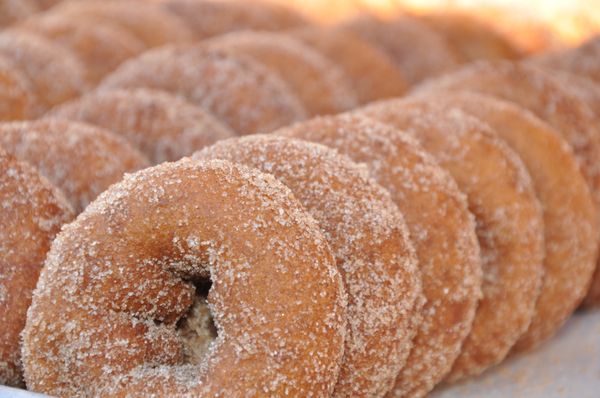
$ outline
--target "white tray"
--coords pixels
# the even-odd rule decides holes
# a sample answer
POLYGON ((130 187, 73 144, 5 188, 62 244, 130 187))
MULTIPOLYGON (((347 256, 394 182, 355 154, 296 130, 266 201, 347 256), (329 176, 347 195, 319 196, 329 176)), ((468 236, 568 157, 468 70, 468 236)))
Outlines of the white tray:
MULTIPOLYGON (((507 397, 516 398, 600 398, 600 310, 592 312, 581 312, 574 315, 556 337, 536 351, 528 354, 512 358, 478 378, 465 383, 439 389, 432 394, 430 398, 503 398, 507 397)), ((39 398, 44 396, 24 391, 0 386, 0 398, 39 398)))

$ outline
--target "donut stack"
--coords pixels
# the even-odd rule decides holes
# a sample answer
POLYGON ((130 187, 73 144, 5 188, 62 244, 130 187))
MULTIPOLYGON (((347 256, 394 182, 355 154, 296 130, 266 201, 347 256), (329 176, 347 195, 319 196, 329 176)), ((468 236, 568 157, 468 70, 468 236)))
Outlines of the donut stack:
POLYGON ((600 219, 600 38, 556 53, 530 53, 473 16, 458 14, 405 15, 384 21, 364 14, 334 26, 321 26, 294 11, 273 3, 198 0, 120 1, 0 1, 0 168, 0 338, 0 383, 60 397, 284 396, 319 397, 422 397, 438 386, 472 378, 511 356, 530 351, 553 337, 579 305, 600 306, 600 270, 597 266, 600 219))

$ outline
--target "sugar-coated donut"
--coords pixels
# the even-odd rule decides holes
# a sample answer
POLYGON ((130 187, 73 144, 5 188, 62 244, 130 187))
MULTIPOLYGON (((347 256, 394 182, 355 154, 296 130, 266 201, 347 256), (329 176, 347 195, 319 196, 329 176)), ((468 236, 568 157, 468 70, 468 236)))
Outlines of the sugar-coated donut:
POLYGON ((53 8, 52 12, 72 19, 82 20, 86 23, 98 25, 114 24, 126 30, 133 35, 147 47, 153 47, 173 43, 179 43, 191 41, 193 37, 191 30, 185 24, 183 20, 161 8, 157 5, 146 2, 142 5, 137 1, 128 0, 110 1, 88 0, 84 2, 64 2, 57 7, 53 8))
POLYGON ((56 186, 61 189, 76 211, 81 212, 93 199, 110 185, 120 180, 126 172, 131 172, 146 167, 149 161, 125 140, 103 129, 88 125, 61 120, 41 119, 36 121, 15 122, 0 124, 0 146, 20 160, 26 161, 37 168, 39 172, 56 186))
POLYGON ((15 159, 0 149, 0 206, 2 210, 0 221, 0 322, 2 326, 0 330, 0 384, 12 386, 24 386, 22 372, 20 334, 25 324, 27 309, 31 301, 31 295, 38 279, 38 275, 52 240, 63 224, 71 219, 74 213, 62 194, 30 166, 15 159))
POLYGON ((330 395, 338 375, 346 322, 346 293, 323 234, 286 187, 268 175, 223 161, 199 162, 187 159, 174 163, 167 163, 129 175, 121 182, 112 186, 59 234, 52 245, 38 283, 23 334, 23 361, 28 388, 56 396, 141 397, 285 396, 321 397, 330 395), (205 329, 192 327, 209 311, 217 334, 206 352, 199 352, 205 329))
POLYGON ((421 283, 417 268, 415 255, 402 215, 386 191, 369 178, 368 174, 349 159, 324 146, 304 141, 271 135, 255 135, 218 142, 193 156, 199 159, 224 159, 241 163, 272 174, 291 189, 300 202, 315 219, 323 231, 331 247, 348 293, 348 325, 341 371, 333 396, 338 397, 355 397, 360 396, 381 397, 390 389, 399 370, 405 362, 410 346, 411 333, 409 329, 415 303, 421 292, 421 283))
POLYGON ((514 102, 531 111, 537 116, 551 125, 567 140, 572 147, 592 192, 598 210, 600 210, 600 157, 600 128, 594 125, 594 116, 588 106, 544 71, 528 65, 504 61, 476 63, 456 72, 427 83, 420 90, 467 90, 495 96, 514 102))
POLYGON ((356 96, 349 84, 348 77, 335 63, 301 42, 281 33, 244 31, 231 33, 217 37, 208 41, 208 45, 241 55, 250 57, 275 73, 289 86, 302 102, 309 115, 317 115, 337 113, 357 106, 356 96))
POLYGON ((458 59, 442 35, 438 34, 416 18, 406 16, 390 21, 382 21, 369 16, 361 16, 342 25, 341 29, 348 29, 388 53, 395 62, 410 85, 416 84, 423 80, 454 68, 458 65, 458 59))
POLYGON ((94 92, 63 105, 52 111, 51 116, 94 124, 116 133, 124 137, 144 154, 155 164, 165 161, 175 161, 219 140, 233 137, 234 133, 227 127, 208 112, 184 99, 162 91, 143 89, 112 90, 94 92))
POLYGON ((600 35, 596 35, 588 40, 580 46, 561 51, 556 51, 542 54, 532 59, 532 62, 537 63, 543 66, 567 71, 581 76, 585 76, 595 81, 600 83, 600 35))
POLYGON ((31 112, 31 108, 33 99, 31 94, 30 83, 24 75, 17 67, 4 57, 0 56, 0 121, 7 121, 27 118, 31 112))
POLYGON ((359 103, 363 104, 379 99, 394 97, 404 94, 407 88, 407 83, 400 71, 395 65, 393 60, 384 52, 352 32, 345 30, 313 26, 309 26, 286 33, 312 47, 335 63, 341 68, 348 78, 349 83, 356 94, 359 103))
POLYGON ((443 36, 462 62, 468 63, 479 60, 519 59, 524 55, 523 51, 502 34, 494 29, 494 27, 480 20, 475 16, 464 13, 431 13, 420 15, 418 18, 443 36))
POLYGON ((86 77, 94 85, 106 75, 118 67, 122 62, 143 52, 144 46, 142 42, 125 30, 114 24, 98 24, 53 13, 49 15, 44 13, 27 20, 17 26, 19 28, 40 35, 69 50, 79 59, 86 69, 86 77))
POLYGON ((165 9, 184 20, 188 26, 200 40, 234 31, 245 30, 278 31, 307 25, 308 21, 301 15, 290 8, 267 1, 249 1, 223 0, 218 1, 210 0, 158 0, 165 9))
POLYGON ((238 134, 248 134, 262 131, 266 132, 305 118, 306 114, 302 104, 280 78, 254 61, 219 50, 207 48, 203 46, 166 46, 145 53, 125 63, 103 81, 99 89, 130 88, 152 88, 175 93, 205 108, 230 127, 238 134))
POLYGON ((29 81, 32 94, 34 98, 31 116, 36 118, 55 105, 80 95, 86 87, 85 74, 83 67, 72 53, 44 38, 24 31, 11 30, 0 33, 0 55, 12 62, 15 66, 29 81))
POLYGON ((389 396, 422 396, 429 392, 449 371, 452 364, 458 355, 463 341, 469 332, 481 294, 481 261, 473 216, 468 210, 466 198, 450 175, 428 154, 424 152, 412 137, 392 127, 358 115, 345 114, 336 116, 317 118, 278 130, 277 134, 294 137, 324 144, 335 149, 356 161, 367 165, 370 175, 380 184, 389 191, 394 201, 404 215, 417 255, 426 302, 422 310, 422 320, 413 341, 413 346, 405 366, 396 379, 395 385, 389 396))
POLYGON ((514 350, 520 350, 535 347, 554 333, 579 304, 586 294, 595 265, 597 250, 598 226, 594 222, 595 207, 589 189, 568 144, 555 130, 528 111, 510 102, 475 93, 457 92, 428 97, 429 101, 446 104, 449 109, 458 108, 483 120, 521 157, 529 172, 537 195, 541 203, 544 217, 545 241, 544 276, 533 319, 530 332, 521 337, 514 350))
POLYGON ((34 1, 30 0, 0 0, 0 29, 7 27, 36 13, 38 9, 34 1))
POLYGON ((544 251, 544 233, 541 207, 534 191, 530 177, 522 161, 507 145, 494 135, 490 128, 477 119, 457 109, 448 110, 425 99, 409 98, 405 99, 383 101, 364 108, 361 112, 383 122, 388 123, 413 135, 452 175, 460 188, 468 196, 469 208, 476 218, 477 232, 481 249, 483 272, 483 297, 479 304, 471 331, 464 343, 458 360, 462 367, 452 369, 452 380, 477 374, 502 360, 531 322, 542 279, 544 251))

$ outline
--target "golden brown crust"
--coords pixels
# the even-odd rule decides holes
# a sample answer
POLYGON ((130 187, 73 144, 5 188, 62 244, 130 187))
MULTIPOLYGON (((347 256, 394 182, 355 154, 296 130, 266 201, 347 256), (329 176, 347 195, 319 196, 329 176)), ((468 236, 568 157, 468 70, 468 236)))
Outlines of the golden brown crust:
POLYGON ((564 70, 578 75, 587 77, 597 82, 600 82, 600 36, 594 36, 584 43, 577 47, 561 51, 549 52, 538 56, 532 59, 532 63, 538 63, 543 66, 555 69, 564 70))
POLYGON ((480 373, 487 368, 501 361, 531 322, 541 283, 544 251, 543 224, 541 208, 534 192, 531 180, 521 160, 505 143, 499 140, 485 124, 457 109, 448 110, 443 107, 418 98, 408 98, 377 103, 361 110, 366 115, 404 130, 414 136, 452 175, 460 188, 467 196, 470 210, 475 216, 483 266, 483 298, 479 304, 471 332, 465 341, 457 363, 461 367, 454 367, 451 376, 452 380, 480 373))
POLYGON ((33 99, 31 93, 30 84, 24 75, 8 60, 0 55, 0 121, 7 121, 27 118, 31 112, 31 108, 33 99))
POLYGON ((193 0, 160 0, 161 5, 167 10, 182 19, 200 40, 234 31, 247 30, 276 31, 304 26, 309 23, 303 16, 290 8, 267 1, 246 1, 242 2, 233 0, 217 1, 205 0, 201 1, 193 0))
POLYGON ((313 215, 327 238, 348 292, 348 326, 343 360, 339 378, 333 395, 337 397, 370 396, 382 396, 390 389, 399 370, 405 362, 410 348, 412 311, 422 289, 413 247, 401 214, 386 191, 371 180, 365 170, 327 147, 299 140, 271 135, 257 135, 219 142, 194 156, 201 159, 225 159, 238 162, 272 174, 289 187, 309 213, 313 215))
POLYGON ((148 51, 140 56, 125 63, 103 81, 99 89, 130 88, 149 88, 163 90, 179 95, 208 110, 240 135, 271 130, 305 118, 306 114, 302 104, 281 79, 259 64, 249 59, 200 45, 196 46, 167 46, 148 51))
POLYGON ((152 163, 157 164, 167 161, 175 161, 219 140, 233 137, 234 133, 209 113, 182 98, 160 91, 144 89, 135 89, 131 90, 111 90, 95 92, 65 104, 52 111, 52 116, 96 125, 121 135, 150 159, 152 163))
POLYGON ((24 386, 21 363, 21 354, 20 333, 25 324, 26 313, 31 300, 31 295, 37 281, 38 275, 52 240, 59 231, 62 225, 73 217, 74 213, 62 194, 30 166, 17 160, 0 149, 0 206, 2 210, 0 221, 0 324, 0 384, 12 386, 24 386))
POLYGON ((80 95, 86 89, 85 72, 82 66, 73 54, 48 40, 27 32, 16 30, 6 30, 0 33, 0 55, 9 60, 29 81, 31 91, 34 97, 30 117, 38 117, 52 107, 58 104, 80 95))
POLYGON ((341 29, 348 29, 386 52, 395 62, 410 85, 416 84, 425 79, 442 73, 454 68, 458 65, 458 59, 442 36, 417 19, 409 16, 404 16, 391 21, 384 21, 368 16, 362 16, 343 24, 341 29))
POLYGON ((288 34, 310 46, 338 65, 344 72, 357 97, 359 103, 364 104, 375 100, 399 96, 405 93, 407 86, 407 82, 390 57, 384 52, 352 32, 338 29, 310 26, 288 32, 288 34))
POLYGON ((62 120, 41 119, 36 121, 4 123, 0 125, 0 146, 17 158, 31 164, 45 177, 62 190, 78 214, 94 199, 110 185, 120 180, 126 172, 131 172, 146 167, 149 161, 125 140, 107 131, 90 125, 62 120))
POLYGON ((42 36, 68 50, 78 58, 84 66, 86 77, 91 84, 96 84, 106 75, 114 70, 124 61, 141 53, 144 49, 143 43, 124 29, 114 24, 98 24, 80 19, 74 19, 64 15, 55 13, 42 13, 19 24, 17 28, 42 36))
POLYGON ((348 83, 348 76, 333 62, 301 42, 283 34, 279 33, 245 31, 243 32, 234 32, 206 41, 207 45, 243 56, 247 56, 260 63, 277 75, 288 85, 301 101, 310 116, 336 113, 353 108, 356 104, 355 94, 348 83))
POLYGON ((176 163, 167 163, 132 174, 110 188, 59 234, 52 246, 33 299, 24 333, 24 364, 27 383, 32 390, 60 396, 102 396, 106 397, 145 396, 208 396, 327 396, 332 390, 337 377, 344 339, 346 295, 329 248, 316 223, 303 209, 288 189, 270 176, 223 161, 199 162, 185 159, 176 163), (184 352, 185 343, 177 325, 192 304, 196 288, 194 282, 212 280, 207 300, 219 334, 201 364, 186 363, 184 352))
POLYGON ((337 116, 314 119, 281 129, 276 133, 323 144, 333 148, 368 167, 370 175, 380 184, 390 192, 392 198, 404 215, 415 248, 423 282, 423 290, 426 302, 415 318, 422 316, 422 321, 418 325, 411 352, 406 364, 398 376, 391 396, 422 396, 429 392, 446 374, 459 353, 463 341, 469 332, 481 294, 481 261, 473 216, 468 210, 466 198, 447 171, 441 168, 430 155, 424 152, 413 138, 395 128, 358 115, 346 114, 337 116))

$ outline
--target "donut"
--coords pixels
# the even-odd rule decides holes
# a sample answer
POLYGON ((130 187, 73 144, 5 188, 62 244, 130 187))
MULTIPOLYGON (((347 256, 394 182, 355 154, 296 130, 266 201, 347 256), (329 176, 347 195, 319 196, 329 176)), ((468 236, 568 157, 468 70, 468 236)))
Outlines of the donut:
POLYGON ((347 77, 339 67, 328 59, 308 46, 281 33, 259 32, 244 31, 246 32, 234 32, 212 39, 207 42, 209 46, 228 51, 241 56, 247 56, 260 63, 275 73, 289 86, 302 102, 309 115, 314 115, 338 113, 356 106, 355 94, 347 82, 347 77))
POLYGON ((49 15, 43 14, 29 19, 20 24, 18 28, 40 35, 69 50, 79 59, 86 69, 86 77, 90 83, 94 84, 101 80, 104 76, 112 71, 127 59, 136 56, 144 50, 144 46, 142 42, 125 30, 114 24, 98 24, 79 19, 74 19, 55 13, 49 15))
POLYGON ((414 136, 454 178, 458 186, 467 196, 470 211, 475 215, 483 269, 483 297, 478 306, 472 328, 463 345, 458 360, 461 369, 453 367, 451 374, 452 381, 478 374, 503 360, 513 345, 530 324, 541 285, 544 253, 544 233, 541 206, 535 194, 529 174, 519 157, 482 122, 457 109, 448 110, 427 100, 415 98, 381 101, 359 111, 382 122, 390 124, 414 136))
POLYGON ((52 116, 96 125, 119 134, 125 138, 155 164, 177 160, 219 140, 233 137, 234 133, 209 113, 181 98, 165 92, 145 89, 136 89, 132 90, 119 90, 95 92, 60 106, 51 112, 52 116))
POLYGON ((401 96, 407 90, 407 84, 399 69, 395 65, 392 59, 385 53, 351 32, 338 29, 311 26, 287 32, 294 38, 308 45, 338 65, 349 79, 348 80, 352 90, 356 93, 358 103, 363 104, 379 99, 401 96))
POLYGON ((94 396, 98 397, 161 396, 330 396, 339 371, 346 323, 346 295, 330 249, 318 227, 287 188, 268 175, 223 161, 196 162, 185 159, 175 163, 167 163, 132 174, 106 191, 72 223, 65 226, 53 243, 35 291, 23 335, 23 361, 27 385, 32 390, 58 396, 94 396), (209 311, 212 337, 206 352, 201 351, 206 331, 200 327, 209 311))
POLYGON ((479 60, 495 60, 508 59, 515 60, 520 58, 524 55, 522 50, 520 49, 506 37, 491 26, 471 15, 464 13, 447 13, 431 13, 419 15, 418 18, 444 37, 454 52, 462 62, 467 63, 479 60))
POLYGON ((548 123, 560 133, 572 147, 594 198, 597 210, 600 209, 600 165, 597 161, 600 157, 600 130, 594 123, 594 116, 590 109, 565 87, 542 70, 528 65, 513 63, 506 61, 476 63, 461 70, 430 82, 417 90, 468 90, 490 95, 514 102, 532 112, 538 117, 548 123))
POLYGON ((20 333, 24 327, 27 309, 31 301, 31 295, 37 281, 38 275, 51 242, 60 229, 61 225, 73 218, 73 211, 62 194, 30 166, 15 159, 0 149, 0 204, 3 210, 0 222, 0 322, 3 326, 0 330, 0 384, 19 387, 24 387, 20 355, 21 348, 20 333))
POLYGON ((458 59, 442 36, 415 18, 406 16, 390 21, 382 21, 370 16, 361 16, 342 24, 340 29, 348 29, 383 50, 393 59, 408 83, 412 86, 427 78, 437 75, 454 68, 458 65, 458 59))
POLYGON ((275 4, 271 1, 260 1, 244 2, 233 0, 222 0, 218 1, 206 0, 201 1, 193 0, 160 0, 160 4, 169 12, 181 18, 193 32, 197 39, 201 40, 233 31, 244 30, 278 31, 307 25, 308 21, 298 13, 286 6, 275 4))
POLYGON ((31 113, 32 100, 30 84, 24 75, 8 60, 0 56, 0 121, 6 121, 24 119, 31 113))
POLYGON ((168 46, 148 51, 138 57, 126 62, 101 83, 100 89, 131 88, 152 88, 167 91, 181 96, 206 109, 231 128, 238 134, 248 134, 260 131, 271 131, 277 128, 305 118, 306 114, 300 101, 277 76, 254 61, 221 51, 200 46, 168 46))
POLYGON ((315 219, 324 233, 330 245, 348 294, 348 322, 344 353, 339 377, 333 393, 333 397, 352 396, 382 396, 392 387, 395 377, 405 362, 410 346, 410 323, 414 315, 414 307, 421 294, 421 288, 414 250, 401 214, 386 191, 370 179, 365 169, 358 167, 349 159, 324 146, 299 140, 271 135, 256 135, 222 141, 195 154, 196 159, 222 159, 238 162, 271 174, 291 189, 294 195, 315 219))
POLYGON ((83 124, 61 120, 41 119, 36 121, 15 122, 0 124, 0 147, 19 159, 27 162, 37 168, 39 172, 56 186, 61 189, 75 210, 79 213, 99 194, 112 184, 120 180, 124 174, 148 166, 147 160, 125 140, 102 129, 83 124))
POLYGON ((532 59, 534 63, 555 69, 564 70, 578 75, 587 77, 597 82, 600 82, 600 35, 596 35, 577 47, 568 49, 567 50, 544 53, 532 59))
POLYGON ((30 16, 38 11, 37 7, 34 1, 26 0, 0 0, 0 30, 11 25, 30 16))
POLYGON ((10 30, 0 33, 0 56, 10 61, 29 81, 33 98, 33 104, 30 117, 37 117, 55 105, 80 95, 86 87, 85 74, 83 68, 73 54, 50 41, 36 35, 21 31, 10 30))
POLYGON ((317 142, 333 148, 355 161, 366 165, 372 178, 389 191, 395 203, 404 215, 415 248, 422 279, 423 291, 426 302, 421 312, 423 318, 413 339, 413 346, 405 366, 397 377, 391 396, 422 396, 429 392, 446 374, 459 353, 463 341, 470 329, 481 292, 481 261, 473 216, 468 210, 466 198, 447 171, 441 168, 431 156, 422 150, 416 141, 405 133, 362 116, 350 114, 317 118, 278 130, 276 134, 317 142))
POLYGON ((594 270, 597 253, 598 226, 594 221, 595 208, 590 192, 571 150, 565 140, 554 130, 531 113, 509 102, 475 93, 457 92, 427 97, 429 101, 445 105, 449 109, 458 108, 484 121, 521 157, 531 176, 537 196, 542 204, 545 234, 544 276, 530 330, 521 337, 513 350, 518 351, 535 347, 554 334, 584 298, 594 270))
POLYGON ((61 16, 82 21, 91 25, 116 25, 130 34, 140 41, 148 48, 173 43, 191 42, 194 34, 187 27, 182 19, 166 11, 157 5, 146 2, 141 6, 138 1, 127 0, 111 1, 88 0, 84 2, 63 2, 51 12, 61 16))

